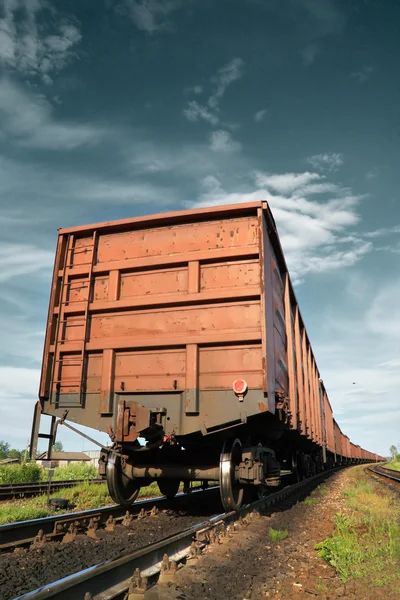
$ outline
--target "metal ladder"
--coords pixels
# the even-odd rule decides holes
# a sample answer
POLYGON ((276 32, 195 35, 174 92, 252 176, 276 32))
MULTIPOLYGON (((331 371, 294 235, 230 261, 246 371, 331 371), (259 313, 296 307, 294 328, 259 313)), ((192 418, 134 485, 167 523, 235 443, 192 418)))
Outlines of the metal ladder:
POLYGON ((73 248, 74 239, 72 235, 69 236, 67 248, 67 254, 64 266, 61 284, 62 288, 61 299, 59 307, 59 316, 56 329, 54 354, 55 358, 53 366, 52 380, 53 386, 59 387, 64 384, 71 388, 76 388, 79 392, 79 399, 78 406, 82 406, 84 399, 84 386, 85 364, 86 344, 89 331, 89 309, 91 298, 91 288, 92 276, 96 249, 97 233, 95 230, 92 237, 92 244, 80 247, 78 251, 73 248), (91 254, 90 260, 86 263, 80 263, 80 266, 89 266, 87 279, 78 281, 80 286, 87 289, 87 295, 85 302, 84 314, 78 318, 74 318, 73 325, 70 321, 70 326, 83 326, 83 336, 81 340, 81 346, 80 357, 73 362, 64 363, 64 359, 62 356, 62 347, 60 347, 64 340, 60 338, 60 325, 62 328, 67 321, 65 318, 65 307, 70 303, 69 295, 73 281, 69 280, 68 269, 73 266, 71 261, 72 253, 75 255, 79 253, 86 252, 89 247, 91 254), (79 377, 67 378, 60 379, 60 367, 63 363, 69 366, 79 366, 79 377))
MULTIPOLYGON (((74 236, 69 234, 67 242, 67 248, 60 285, 61 287, 58 315, 54 339, 54 357, 50 381, 51 386, 50 397, 50 403, 56 404, 52 397, 54 392, 54 387, 58 390, 62 384, 78 389, 79 397, 78 406, 82 406, 84 401, 84 384, 86 344, 89 331, 89 309, 91 297, 91 287, 93 268, 95 258, 97 234, 95 230, 92 237, 92 244, 80 247, 78 251, 74 249, 74 236), (65 308, 70 302, 69 297, 71 286, 74 282, 69 280, 69 269, 73 267, 72 256, 87 251, 89 247, 91 251, 90 262, 82 263, 78 266, 88 266, 88 276, 79 282, 80 286, 88 290, 83 316, 76 320, 79 324, 83 324, 84 330, 81 344, 80 359, 77 358, 76 362, 68 362, 68 366, 79 366, 79 376, 75 378, 66 378, 60 379, 60 368, 64 361, 62 354, 63 335, 62 330, 66 322, 65 315, 65 308)), ((34 413, 30 445, 30 458, 34 460, 37 456, 37 446, 39 439, 48 439, 48 446, 46 459, 51 461, 51 454, 56 435, 56 417, 51 416, 50 433, 40 433, 41 405, 40 399, 36 404, 34 413)))

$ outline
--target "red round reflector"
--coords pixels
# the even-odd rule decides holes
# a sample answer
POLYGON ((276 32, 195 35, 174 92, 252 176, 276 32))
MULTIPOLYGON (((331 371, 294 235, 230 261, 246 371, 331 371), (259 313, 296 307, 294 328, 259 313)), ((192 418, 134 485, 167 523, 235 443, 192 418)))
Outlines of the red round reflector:
POLYGON ((233 383, 233 389, 236 395, 243 395, 247 390, 247 384, 245 380, 239 379, 240 380, 235 380, 233 383))

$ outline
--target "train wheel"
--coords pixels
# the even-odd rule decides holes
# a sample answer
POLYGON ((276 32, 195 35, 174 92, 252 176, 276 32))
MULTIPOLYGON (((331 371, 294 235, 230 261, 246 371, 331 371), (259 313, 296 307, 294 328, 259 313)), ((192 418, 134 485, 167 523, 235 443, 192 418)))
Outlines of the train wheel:
POLYGON ((239 509, 243 502, 244 488, 235 481, 235 467, 241 462, 242 456, 242 446, 239 439, 225 441, 222 450, 220 460, 220 494, 223 507, 227 511, 239 509))
POLYGON ((140 485, 137 481, 130 479, 123 473, 121 461, 121 457, 111 452, 107 462, 106 474, 107 484, 109 493, 113 500, 118 504, 127 507, 134 503, 138 496, 140 489, 140 485))
POLYGON ((163 495, 170 499, 174 498, 177 493, 179 489, 180 484, 180 480, 176 479, 160 479, 158 482, 158 486, 161 493, 163 495))

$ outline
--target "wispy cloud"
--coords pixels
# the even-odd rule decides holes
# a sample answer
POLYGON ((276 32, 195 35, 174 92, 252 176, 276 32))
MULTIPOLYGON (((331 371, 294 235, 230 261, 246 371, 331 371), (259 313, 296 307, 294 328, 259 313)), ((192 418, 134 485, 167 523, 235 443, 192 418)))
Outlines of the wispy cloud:
POLYGON ((36 247, 31 244, 14 243, 6 243, 0 242, 0 283, 15 277, 18 277, 50 268, 54 259, 53 253, 43 249, 36 247))
POLYGON ((316 154, 307 158, 307 162, 315 169, 322 171, 333 171, 338 169, 344 162, 342 154, 338 153, 322 153, 320 154, 316 154))
POLYGON ((244 70, 244 61, 240 58, 235 58, 224 66, 220 68, 216 75, 212 77, 212 81, 216 86, 215 90, 208 100, 209 106, 215 110, 218 110, 219 104, 228 87, 237 80, 242 77, 244 70))
POLYGON ((124 0, 124 3, 129 13, 131 19, 137 28, 150 34, 161 31, 167 31, 172 29, 172 24, 168 18, 170 14, 180 8, 182 4, 182 0, 124 0))
POLYGON ((390 369, 396 369, 396 370, 400 369, 400 359, 391 359, 391 360, 380 363, 376 366, 379 368, 390 369))
POLYGON ((365 233, 365 237, 374 238, 395 234, 399 234, 400 232, 400 225, 393 225, 395 226, 382 228, 365 233))
POLYGON ((272 174, 255 171, 255 180, 258 186, 262 187, 265 186, 276 192, 283 193, 291 193, 317 180, 321 180, 322 176, 317 173, 306 172, 300 173, 291 173, 291 172, 279 174, 272 174))
POLYGON ((369 80, 372 75, 374 71, 374 69, 371 65, 367 65, 362 67, 359 71, 357 71, 350 73, 349 77, 353 79, 359 83, 362 84, 369 80))
POLYGON ((301 61, 304 66, 311 66, 314 62, 319 52, 319 48, 316 44, 312 43, 313 44, 308 44, 308 45, 301 49, 300 53, 301 61))
POLYGON ((52 75, 64 68, 76 55, 76 49, 82 38, 79 26, 74 20, 65 18, 54 19, 56 12, 55 6, 50 7, 46 0, 37 0, 26 2, 15 0, 9 0, 3 3, 3 16, 0 20, 0 60, 3 66, 14 70, 25 76, 39 78, 45 83, 52 83, 52 75))
POLYGON ((54 115, 54 108, 43 95, 28 91, 8 78, 3 78, 0 83, 0 118, 3 134, 7 134, 9 141, 13 141, 23 146, 35 148, 71 150, 86 145, 96 143, 105 136, 105 128, 85 123, 79 123, 72 121, 57 121, 54 115))
POLYGON ((219 117, 215 113, 211 112, 207 106, 201 105, 196 101, 189 101, 186 108, 183 110, 185 116, 188 120, 192 122, 196 122, 202 120, 212 125, 217 125, 219 122, 219 117))
POLYGON ((233 139, 232 135, 228 131, 222 130, 218 130, 211 133, 210 138, 210 149, 214 152, 231 153, 239 151, 241 148, 241 144, 233 139))
POLYGON ((240 58, 236 57, 219 69, 217 73, 210 79, 213 84, 213 90, 207 101, 207 106, 201 105, 196 101, 189 101, 187 106, 183 111, 186 118, 191 121, 196 121, 203 120, 212 125, 217 125, 220 121, 219 113, 220 109, 220 103, 226 91, 230 85, 242 77, 244 70, 244 61, 240 58))
POLYGON ((267 113, 267 110, 265 109, 261 109, 254 114, 254 120, 255 122, 259 122, 263 121, 267 113))
POLYGON ((352 227, 358 223, 359 217, 356 210, 361 197, 353 195, 350 190, 337 186, 330 182, 325 182, 320 174, 307 172, 275 174, 257 172, 253 173, 253 191, 226 191, 220 180, 215 175, 203 179, 203 190, 195 206, 202 206, 256 201, 262 199, 267 200, 271 206, 277 223, 283 247, 294 282, 300 283, 306 274, 326 272, 348 267, 354 265, 366 254, 372 250, 372 243, 356 236, 346 236, 347 228, 352 227), (325 185, 334 198, 323 201, 313 199, 313 195, 324 193, 323 189, 313 189, 325 185))

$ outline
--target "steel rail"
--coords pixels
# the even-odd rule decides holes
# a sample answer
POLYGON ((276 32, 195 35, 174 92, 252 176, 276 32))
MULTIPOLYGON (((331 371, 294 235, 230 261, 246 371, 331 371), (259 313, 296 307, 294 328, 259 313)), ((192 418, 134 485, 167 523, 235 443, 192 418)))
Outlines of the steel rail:
MULTIPOLYGON (((47 517, 31 520, 16 522, 0 525, 0 550, 7 550, 20 545, 26 545, 33 541, 39 530, 43 531, 44 535, 52 537, 61 535, 67 532, 68 527, 71 523, 80 522, 88 523, 91 518, 98 518, 101 523, 105 522, 110 515, 117 519, 124 516, 128 510, 118 505, 110 506, 78 512, 60 513, 47 517)), ((170 500, 163 496, 136 501, 130 508, 128 512, 133 515, 138 515, 143 508, 146 511, 155 506, 160 510, 166 508, 179 509, 181 505, 187 502, 190 496, 202 494, 208 495, 216 493, 218 487, 211 487, 205 490, 194 490, 189 494, 178 494, 174 499, 170 500)))
POLYGON ((14 600, 44 600, 50 598, 57 598, 57 600, 69 600, 73 598, 83 598, 88 591, 94 600, 109 600, 120 597, 129 587, 130 581, 136 569, 146 576, 153 576, 160 571, 163 557, 166 553, 171 560, 182 561, 188 556, 193 541, 205 539, 209 531, 214 528, 226 526, 253 511, 261 510, 301 491, 325 479, 339 469, 328 470, 292 485, 286 487, 238 510, 221 514, 182 531, 116 560, 107 561, 18 597, 14 600))
MULTIPOLYGON (((49 492, 49 481, 42 481, 40 482, 35 482, 15 484, 0 484, 0 501, 11 499, 16 499, 22 497, 29 497, 49 492)), ((69 480, 55 481, 50 481, 50 493, 60 489, 74 487, 82 483, 96 484, 105 483, 104 479, 94 479, 69 480)))
POLYGON ((400 472, 398 472, 382 467, 367 467, 370 471, 383 477, 385 477, 395 481, 400 482, 400 472))

